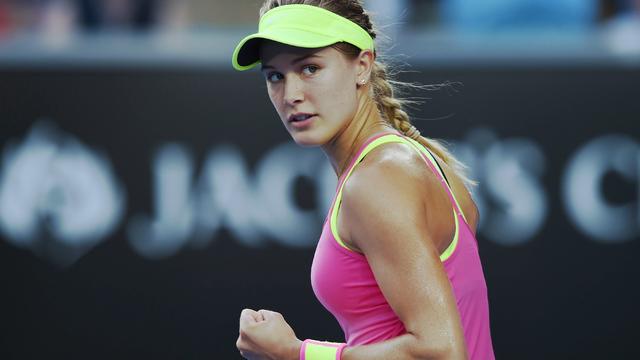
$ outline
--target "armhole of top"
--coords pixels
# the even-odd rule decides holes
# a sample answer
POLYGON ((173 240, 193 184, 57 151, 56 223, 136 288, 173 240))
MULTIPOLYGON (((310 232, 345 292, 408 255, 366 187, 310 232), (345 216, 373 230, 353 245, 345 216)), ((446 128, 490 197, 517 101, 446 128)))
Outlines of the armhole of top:
POLYGON ((362 151, 353 165, 348 171, 338 190, 334 204, 331 210, 330 219, 330 228, 333 236, 339 245, 346 250, 352 253, 363 255, 361 252, 351 249, 344 243, 339 235, 337 221, 339 210, 342 200, 342 191, 348 179, 355 168, 364 158, 368 153, 378 146, 386 143, 397 142, 404 142, 400 136, 393 134, 384 135, 368 144, 362 151))

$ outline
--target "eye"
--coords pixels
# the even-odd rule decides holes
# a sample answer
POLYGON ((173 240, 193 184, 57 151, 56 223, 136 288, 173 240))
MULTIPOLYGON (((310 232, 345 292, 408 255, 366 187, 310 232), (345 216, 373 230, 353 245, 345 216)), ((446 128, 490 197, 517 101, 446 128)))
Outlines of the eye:
POLYGON ((277 72, 270 72, 265 75, 267 81, 273 83, 277 82, 283 78, 282 74, 277 72))
POLYGON ((318 66, 314 65, 307 65, 303 67, 303 71, 306 75, 310 75, 315 73, 319 68, 318 66))

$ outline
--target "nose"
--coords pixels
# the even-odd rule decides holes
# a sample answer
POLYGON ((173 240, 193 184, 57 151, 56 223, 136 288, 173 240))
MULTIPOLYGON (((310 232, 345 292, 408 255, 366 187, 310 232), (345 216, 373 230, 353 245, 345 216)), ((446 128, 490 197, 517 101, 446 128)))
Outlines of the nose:
POLYGON ((304 99, 303 85, 300 79, 295 76, 290 76, 285 80, 284 89, 283 100, 289 105, 294 105, 303 101, 304 99))

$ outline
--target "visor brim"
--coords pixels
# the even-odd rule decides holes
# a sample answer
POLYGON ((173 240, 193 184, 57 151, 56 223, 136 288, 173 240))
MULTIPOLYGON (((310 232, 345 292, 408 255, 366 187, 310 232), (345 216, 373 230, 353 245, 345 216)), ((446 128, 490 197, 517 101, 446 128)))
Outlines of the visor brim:
POLYGON ((248 70, 260 63, 260 46, 263 40, 269 40, 292 46, 306 48, 320 48, 332 45, 343 40, 321 34, 313 33, 305 30, 291 29, 283 29, 281 28, 276 31, 271 31, 253 34, 246 37, 240 42, 234 51, 232 59, 233 67, 237 70, 248 70))

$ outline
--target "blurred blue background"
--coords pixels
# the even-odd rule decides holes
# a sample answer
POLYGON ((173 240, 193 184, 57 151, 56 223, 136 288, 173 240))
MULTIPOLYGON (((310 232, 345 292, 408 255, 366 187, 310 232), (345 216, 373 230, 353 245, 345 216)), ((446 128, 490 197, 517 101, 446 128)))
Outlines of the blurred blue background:
MULTIPOLYGON (((370 0, 365 3, 383 32, 382 45, 393 46, 393 53, 409 56, 413 61, 461 61, 485 58, 562 59, 568 58, 578 61, 611 59, 620 56, 637 60, 640 53, 638 42, 640 7, 637 0, 489 0, 480 2, 469 0, 412 0, 380 1, 370 0)), ((212 59, 227 64, 227 50, 239 36, 255 28, 260 1, 152 0, 4 0, 0 5, 0 59, 5 63, 15 62, 80 61, 87 59, 127 61, 190 63, 213 64, 212 59)))
MULTIPOLYGON (((230 56, 239 39, 256 29, 260 1, 162 0, 0 0, 0 285, 0 359, 33 359, 51 355, 69 358, 194 358, 239 359, 235 346, 238 316, 243 307, 266 308, 282 312, 301 338, 342 341, 339 326, 314 298, 308 275, 315 245, 335 187, 335 175, 319 149, 297 147, 283 128, 268 99, 263 79, 255 72, 232 71, 230 56)), ((472 191, 481 213, 478 240, 489 291, 494 348, 498 359, 562 359, 639 358, 635 335, 640 316, 640 292, 634 282, 640 275, 640 91, 640 0, 416 0, 370 1, 365 2, 381 32, 377 49, 402 70, 400 80, 425 84, 453 83, 439 91, 407 93, 425 102, 410 109, 414 124, 427 136, 445 139, 480 184, 472 191)))

